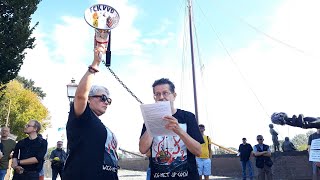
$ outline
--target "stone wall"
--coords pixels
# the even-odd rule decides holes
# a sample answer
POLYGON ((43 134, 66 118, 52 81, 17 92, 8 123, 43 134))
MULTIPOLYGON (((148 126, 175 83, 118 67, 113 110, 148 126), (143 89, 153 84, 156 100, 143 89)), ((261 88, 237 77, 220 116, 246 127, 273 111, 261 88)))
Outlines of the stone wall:
MULTIPOLYGON (((272 154, 272 159, 274 163, 273 168, 274 179, 283 179, 288 180, 288 179, 292 180, 297 179, 301 180, 306 179, 311 179, 312 175, 312 169, 311 164, 308 160, 308 155, 307 151, 302 151, 300 152, 278 152, 272 154)), ((236 155, 214 155, 212 159, 212 173, 214 176, 241 177, 241 167, 239 159, 236 155)), ((137 158, 135 159, 123 159, 119 161, 119 166, 124 169, 134 170, 141 171, 146 171, 148 164, 148 159, 144 158, 137 158)), ((254 167, 255 167, 255 162, 253 157, 252 159, 252 163, 254 167)), ((255 175, 258 170, 255 169, 255 175)))

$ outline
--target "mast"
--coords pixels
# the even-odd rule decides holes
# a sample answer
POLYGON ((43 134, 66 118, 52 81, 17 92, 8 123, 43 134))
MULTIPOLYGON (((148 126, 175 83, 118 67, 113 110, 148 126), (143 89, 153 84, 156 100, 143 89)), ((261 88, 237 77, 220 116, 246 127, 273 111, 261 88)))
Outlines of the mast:
POLYGON ((194 102, 195 112, 195 116, 197 120, 197 122, 199 122, 198 115, 197 95, 196 86, 196 78, 195 71, 194 54, 193 41, 192 24, 192 13, 191 0, 188 0, 188 4, 189 20, 190 39, 191 56, 192 66, 192 72, 193 84, 194 102))

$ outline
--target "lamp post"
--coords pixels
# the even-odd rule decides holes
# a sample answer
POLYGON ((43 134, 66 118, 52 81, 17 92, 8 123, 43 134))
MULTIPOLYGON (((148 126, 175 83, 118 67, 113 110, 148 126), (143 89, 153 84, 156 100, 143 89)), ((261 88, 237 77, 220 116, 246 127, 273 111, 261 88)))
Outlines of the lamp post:
POLYGON ((75 79, 73 77, 71 80, 71 83, 67 84, 67 95, 69 99, 70 105, 73 103, 75 97, 75 93, 78 86, 79 85, 75 83, 75 79))
MULTIPOLYGON (((73 102, 75 97, 75 93, 78 86, 79 85, 75 83, 75 79, 73 77, 71 80, 71 83, 67 84, 67 95, 69 99, 70 105, 70 107, 73 102)), ((61 138, 64 143, 65 136, 63 135, 62 134, 61 138)), ((68 145, 69 145, 67 142, 67 153, 69 153, 69 149, 68 145)))

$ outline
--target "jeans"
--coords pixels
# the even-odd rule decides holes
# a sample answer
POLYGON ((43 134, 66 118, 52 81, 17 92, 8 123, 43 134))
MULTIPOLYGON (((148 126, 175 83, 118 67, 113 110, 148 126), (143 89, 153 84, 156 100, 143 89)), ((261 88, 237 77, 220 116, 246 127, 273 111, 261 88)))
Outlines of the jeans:
POLYGON ((146 180, 150 180, 151 175, 151 171, 150 166, 147 170, 147 173, 146 180))
POLYGON ((265 179, 269 180, 272 180, 273 178, 272 170, 271 167, 270 167, 266 165, 265 164, 263 168, 257 168, 258 170, 258 180, 267 180, 265 179))
POLYGON ((5 177, 7 172, 7 169, 0 169, 0 180, 4 180, 5 177))
POLYGON ((56 179, 59 173, 60 177, 61 178, 62 178, 63 168, 52 168, 52 180, 56 180, 56 179))
POLYGON ((247 175, 246 177, 246 167, 248 167, 248 170, 250 179, 253 179, 253 171, 252 164, 250 160, 246 161, 241 161, 242 171, 242 175, 243 179, 246 179, 247 175))

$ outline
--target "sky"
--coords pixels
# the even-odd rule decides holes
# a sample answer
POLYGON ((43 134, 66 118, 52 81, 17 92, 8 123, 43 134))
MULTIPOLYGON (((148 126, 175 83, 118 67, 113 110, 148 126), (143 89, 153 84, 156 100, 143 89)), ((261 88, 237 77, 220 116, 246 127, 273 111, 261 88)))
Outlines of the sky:
MULTIPOLYGON (((227 147, 238 147, 243 137, 248 138, 248 143, 256 144, 256 135, 263 134, 266 144, 272 143, 269 131, 270 117, 273 112, 286 112, 290 117, 294 114, 302 114, 315 117, 319 116, 320 88, 318 81, 318 71, 320 57, 318 49, 320 27, 318 22, 320 1, 314 0, 274 0, 262 1, 246 0, 242 1, 192 0, 195 62, 199 123, 206 125, 205 134, 209 135, 215 143, 227 147)), ((65 130, 57 131, 65 127, 69 110, 66 86, 73 77, 78 83, 92 61, 93 55, 93 40, 94 30, 83 20, 84 10, 97 3, 104 3, 116 9, 120 15, 119 25, 112 30, 112 40, 111 47, 112 53, 111 68, 130 90, 145 104, 154 103, 151 84, 156 80, 163 77, 168 78, 175 83, 177 95, 175 107, 194 112, 193 91, 186 0, 164 0, 160 1, 140 0, 113 0, 103 1, 89 0, 77 1, 73 0, 67 1, 57 0, 55 1, 41 1, 32 19, 32 25, 39 22, 34 33, 36 47, 28 51, 19 75, 34 81, 36 86, 41 87, 47 95, 43 101, 51 115, 51 127, 43 133, 48 135, 49 147, 54 146, 57 140, 65 139, 65 130)), ((131 96, 102 64, 93 84, 104 85, 110 90, 113 101, 101 119, 117 136, 120 148, 138 153, 138 143, 143 122, 139 103, 131 96)), ((275 129, 279 134, 279 139, 283 139, 287 136, 292 139, 295 135, 309 131, 293 127, 275 125, 275 129)))

